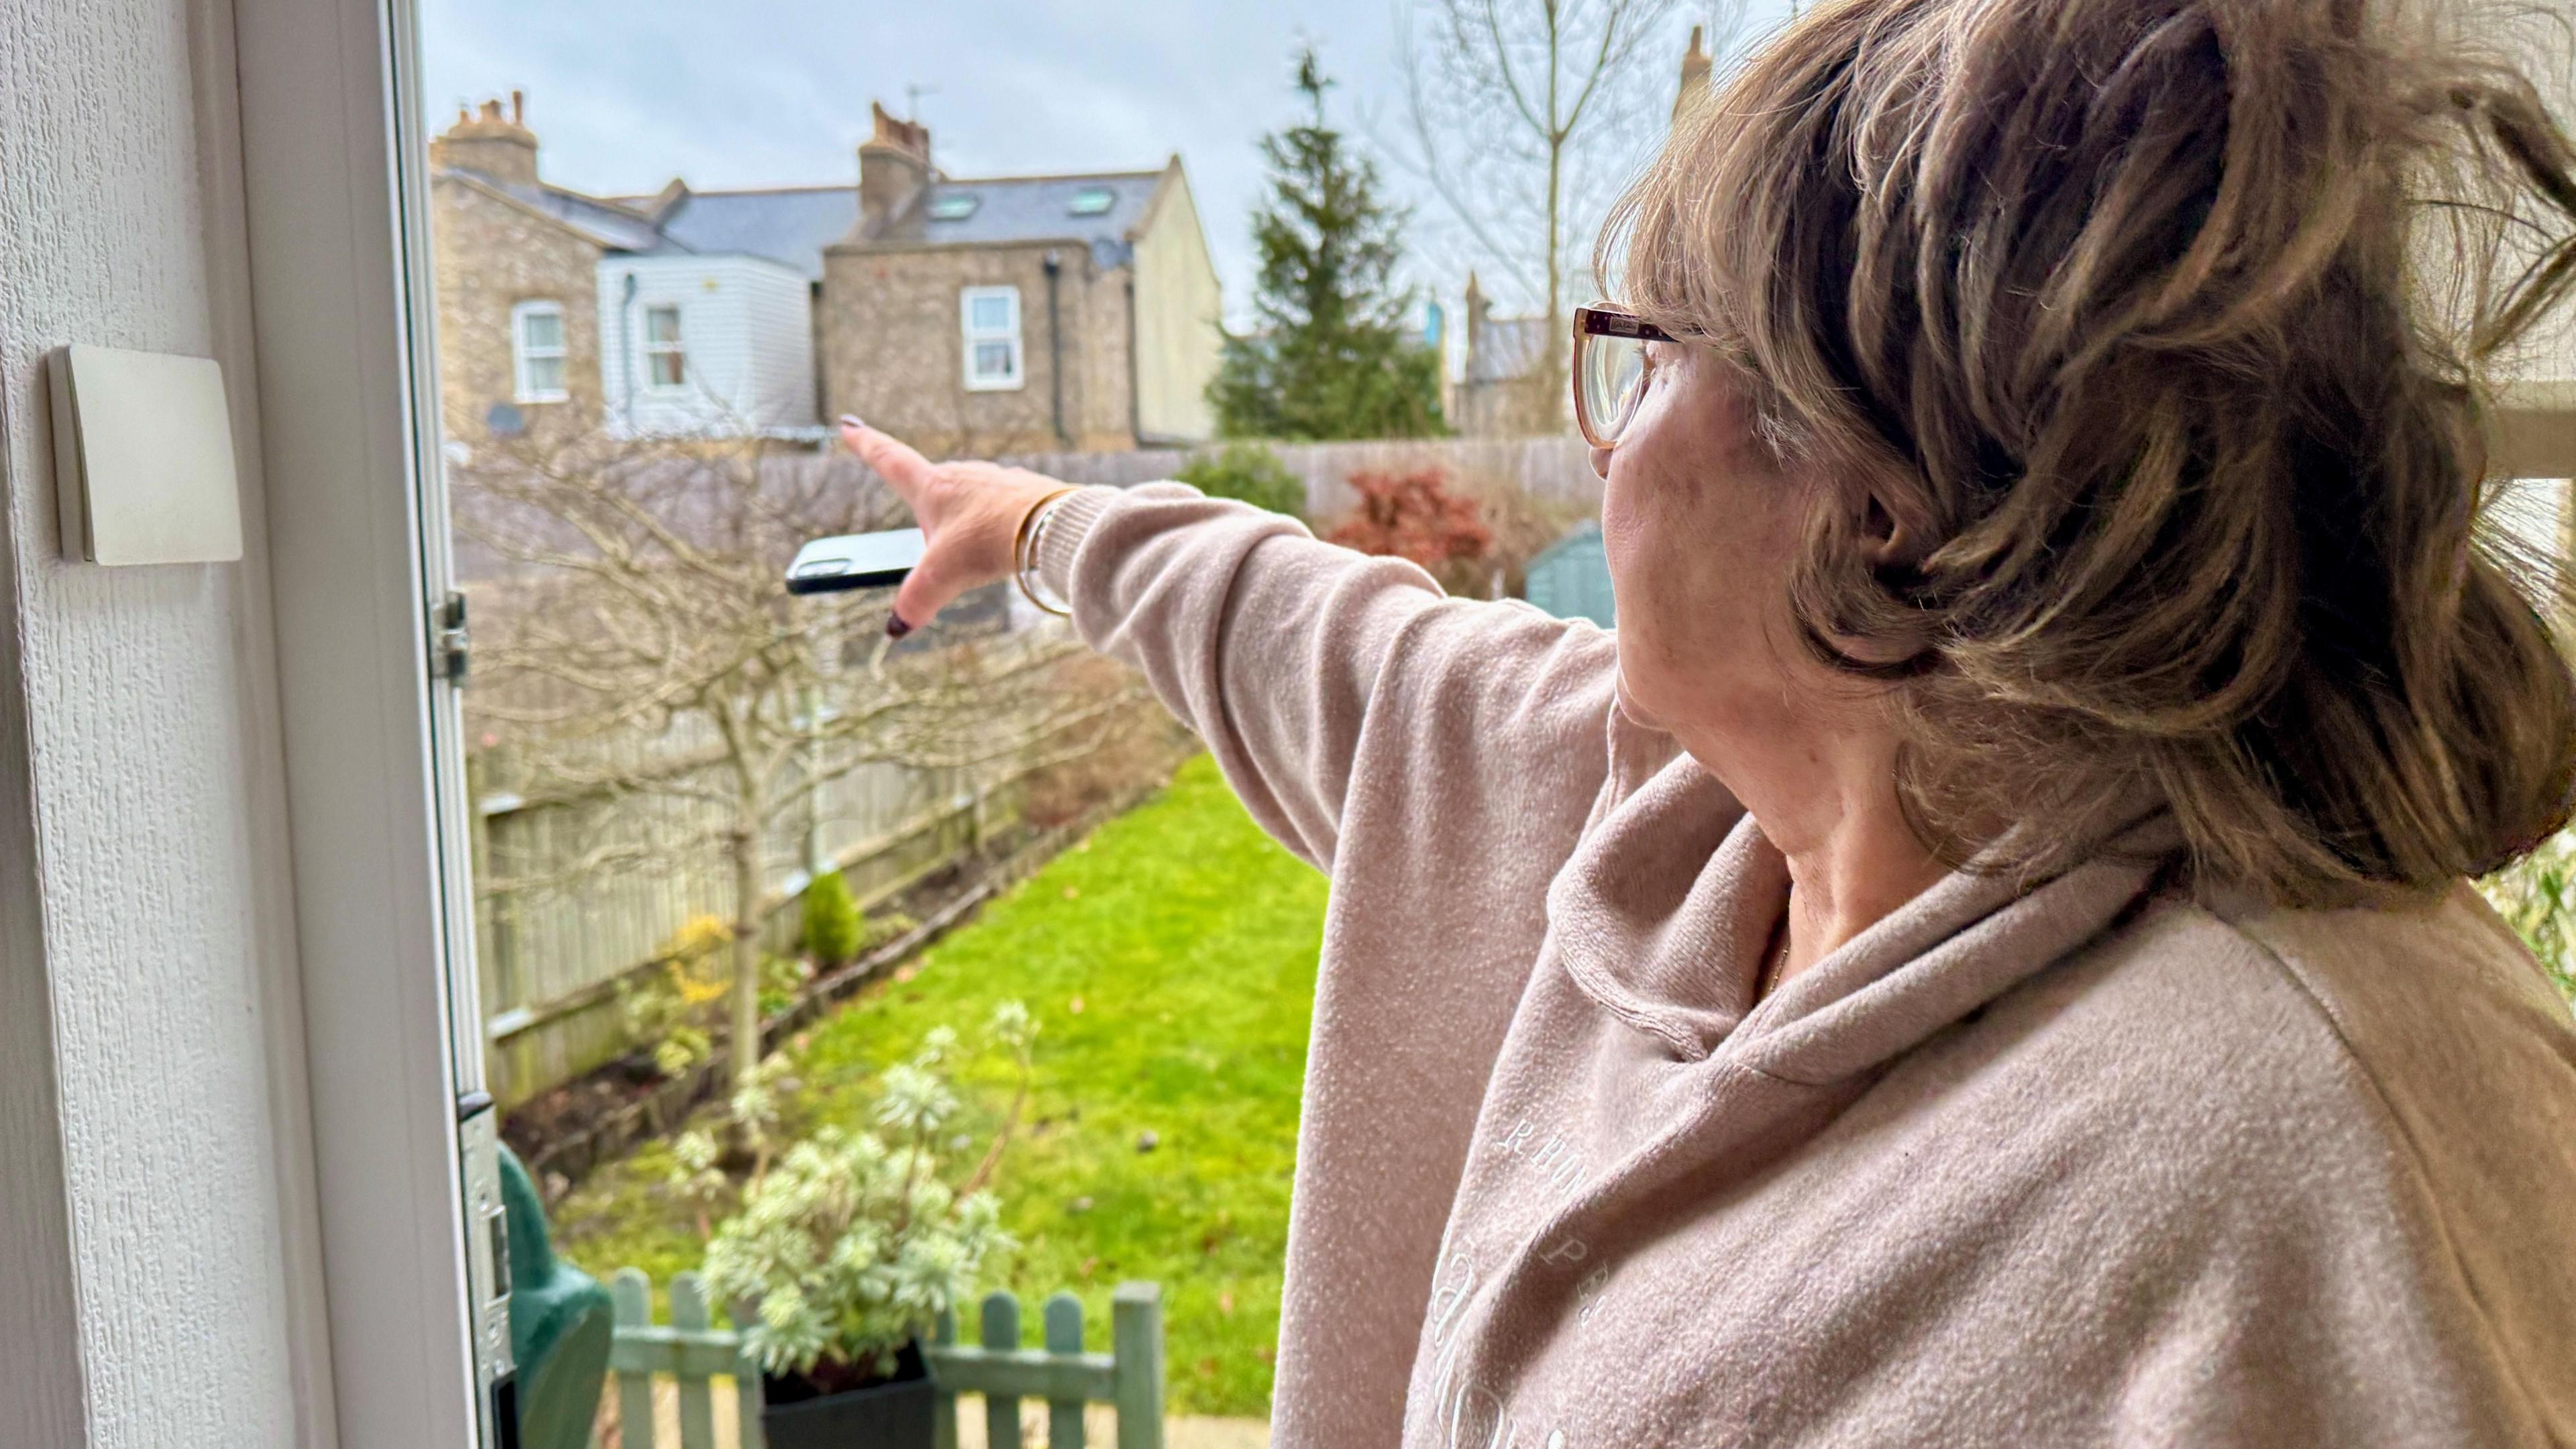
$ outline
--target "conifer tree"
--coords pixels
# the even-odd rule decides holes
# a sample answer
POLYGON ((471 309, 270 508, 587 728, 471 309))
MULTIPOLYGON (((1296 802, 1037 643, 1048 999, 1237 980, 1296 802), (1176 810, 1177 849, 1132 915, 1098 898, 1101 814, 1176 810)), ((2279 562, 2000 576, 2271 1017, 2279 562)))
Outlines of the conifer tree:
POLYGON ((1256 327, 1248 336, 1230 337, 1209 394, 1222 436, 1302 440, 1433 435, 1441 432, 1439 358, 1405 324, 1415 296, 1391 279, 1402 252, 1406 212, 1382 197, 1376 168, 1326 121, 1325 93, 1331 85, 1311 47, 1297 57, 1296 88, 1309 108, 1305 121, 1264 137, 1260 145, 1271 173, 1271 198, 1252 220, 1259 259, 1256 327))

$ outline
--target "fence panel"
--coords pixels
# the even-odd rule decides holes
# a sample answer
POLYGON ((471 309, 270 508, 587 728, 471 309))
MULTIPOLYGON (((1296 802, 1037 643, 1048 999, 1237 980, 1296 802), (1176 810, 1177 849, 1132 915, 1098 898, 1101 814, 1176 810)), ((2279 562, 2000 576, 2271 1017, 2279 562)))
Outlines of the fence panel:
MULTIPOLYGON (((1470 479, 1484 478, 1507 483, 1543 499, 1598 506, 1602 482, 1591 468, 1587 446, 1575 435, 1544 435, 1520 437, 1471 437, 1266 444, 1305 483, 1309 518, 1326 519, 1346 511, 1357 501, 1346 480, 1359 471, 1398 471, 1435 466, 1470 479)), ((1014 463, 1075 483, 1127 486, 1172 477, 1196 454, 1194 450, 1142 449, 1124 452, 1054 453, 1013 458, 1014 463)), ((863 471, 857 462, 842 454, 781 458, 778 466, 863 471)))
MULTIPOLYGON (((732 871, 715 848, 656 856, 650 842, 712 832, 691 814, 716 807, 659 794, 535 802, 478 789, 477 878, 478 939, 490 1088, 507 1108, 617 1058, 633 1048, 619 989, 663 960, 681 929, 694 918, 734 919, 732 871)), ((764 945, 775 954, 792 951, 799 922, 798 905, 814 864, 840 870, 861 909, 873 908, 951 862, 979 850, 992 833, 1015 823, 1029 765, 1004 759, 980 766, 921 767, 885 760, 818 783, 805 810, 778 824, 764 843, 764 945)), ((1162 717, 1159 706, 1142 698, 1116 707, 1140 722, 1162 717)))
MULTIPOLYGON (((713 1402, 708 1378, 693 1376, 680 1378, 678 1389, 682 1449, 715 1449, 713 1402)), ((671 1322, 675 1331, 706 1333, 712 1326, 700 1279, 695 1274, 683 1273, 674 1278, 670 1293, 671 1322)), ((737 1398, 741 1394, 737 1379, 737 1398)))
MULTIPOLYGON (((982 1393, 990 1449, 1019 1449, 1023 1442, 1018 1403, 1025 1396, 1047 1400, 1051 1449, 1085 1449, 1084 1404, 1106 1402, 1116 1407, 1116 1449, 1163 1449, 1163 1332, 1159 1284, 1130 1281, 1113 1293, 1113 1352, 1084 1352, 1081 1304, 1069 1291, 1054 1294, 1043 1307, 1045 1347, 1022 1347, 1019 1301, 1007 1292, 992 1293, 980 1305, 979 1346, 959 1346, 953 1317, 943 1314, 924 1355, 937 1388, 935 1430, 938 1449, 957 1449, 956 1395, 982 1393)), ((609 1367, 617 1382, 621 1449, 659 1449, 654 1418, 655 1378, 675 1380, 680 1406, 680 1449, 715 1449, 711 1379, 730 1376, 736 1381, 740 1449, 762 1449, 759 1374, 732 1331, 710 1329, 702 1282, 693 1272, 677 1275, 671 1284, 672 1324, 651 1323, 651 1280, 632 1267, 620 1270, 611 1286, 616 1319, 609 1367)))
MULTIPOLYGON (((1015 1297, 1004 1291, 988 1295, 981 1307, 981 1346, 988 1351, 1017 1351, 1020 1346, 1019 1306, 1015 1297)), ((1020 1402, 1017 1396, 1004 1392, 988 1391, 985 1396, 986 1442, 990 1449, 1022 1449, 1019 1418, 1020 1402)))
MULTIPOLYGON (((1049 1355, 1080 1355, 1083 1351, 1082 1307, 1078 1298, 1068 1292, 1060 1291, 1048 1299, 1043 1307, 1044 1345, 1049 1355)), ((1049 1400, 1049 1449, 1085 1449, 1086 1435, 1082 1400, 1076 1399, 1049 1400)))

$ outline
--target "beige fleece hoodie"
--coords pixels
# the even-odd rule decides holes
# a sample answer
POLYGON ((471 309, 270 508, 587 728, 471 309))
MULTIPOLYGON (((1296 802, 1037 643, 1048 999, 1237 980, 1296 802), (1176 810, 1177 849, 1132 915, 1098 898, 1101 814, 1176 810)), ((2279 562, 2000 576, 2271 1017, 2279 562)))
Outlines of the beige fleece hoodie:
POLYGON ((1289 520, 1155 485, 1072 494, 1044 532, 1042 566, 1094 646, 1136 665, 1200 734, 1258 821, 1332 877, 1292 1213, 1274 1428, 1278 1445, 1562 1449, 1639 1445, 2576 1445, 2576 1030, 2532 959, 2465 886, 2420 912, 2284 912, 2195 898, 2171 886, 2171 829, 2153 820, 2089 863, 2026 893, 1955 875, 1753 1005, 1757 958, 1785 893, 1786 867, 1731 796, 1672 743, 1616 710, 1612 636, 1519 606, 1444 599, 1417 568, 1317 544, 1289 520))

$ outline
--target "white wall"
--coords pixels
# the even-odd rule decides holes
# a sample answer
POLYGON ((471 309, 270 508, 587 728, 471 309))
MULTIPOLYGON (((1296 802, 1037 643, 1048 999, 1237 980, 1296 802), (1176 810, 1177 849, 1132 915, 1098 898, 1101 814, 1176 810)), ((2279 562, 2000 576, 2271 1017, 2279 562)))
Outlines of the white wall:
POLYGON ((648 434, 714 432, 811 425, 816 421, 810 284, 800 273, 763 259, 744 256, 607 257, 598 266, 602 390, 610 426, 648 434), (689 377, 686 387, 671 393, 651 388, 644 335, 644 311, 656 305, 679 305, 689 377), (633 302, 624 301, 626 277, 637 280, 633 302))
POLYGON ((1215 421, 1205 394, 1221 360, 1223 340, 1221 290, 1184 174, 1174 165, 1149 224, 1135 242, 1136 424, 1145 438, 1160 442, 1203 440, 1213 435, 1215 421))
POLYGON ((311 1211, 310 1173, 297 1177, 304 1091, 290 1046, 299 1041, 270 606, 267 590, 229 7, 214 0, 14 0, 0 29, 0 1440, 14 1446, 327 1443, 329 1398, 295 1348, 321 1309, 310 1239, 293 1230, 311 1211), (248 559, 231 565, 113 570, 63 562, 58 553, 42 357, 74 341, 212 356, 226 363, 243 483, 248 559))

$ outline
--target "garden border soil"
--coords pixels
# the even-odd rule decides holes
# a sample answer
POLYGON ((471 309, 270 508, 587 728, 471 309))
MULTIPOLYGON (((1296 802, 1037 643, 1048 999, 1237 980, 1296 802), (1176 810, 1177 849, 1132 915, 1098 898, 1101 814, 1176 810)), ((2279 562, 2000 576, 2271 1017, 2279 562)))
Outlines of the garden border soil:
MULTIPOLYGON (((548 1206, 557 1203, 594 1168, 642 1141, 677 1127, 702 1103, 717 1095, 730 1077, 731 1043, 722 1042, 688 1071, 637 1094, 615 1090, 634 1071, 627 1057, 612 1061, 514 1110, 503 1122, 502 1136, 521 1156, 548 1206), (562 1110, 538 1128, 532 1110, 562 1092, 578 1098, 586 1091, 602 1100, 596 1107, 562 1110)), ((765 1019, 761 1032, 763 1054, 868 984, 883 977, 977 913, 980 907, 1112 818, 1125 813, 1168 784, 1172 772, 1196 747, 1175 752, 1167 767, 1069 821, 1042 831, 997 857, 967 857, 912 888, 913 904, 938 903, 917 926, 847 965, 815 978, 792 1006, 765 1019)))

